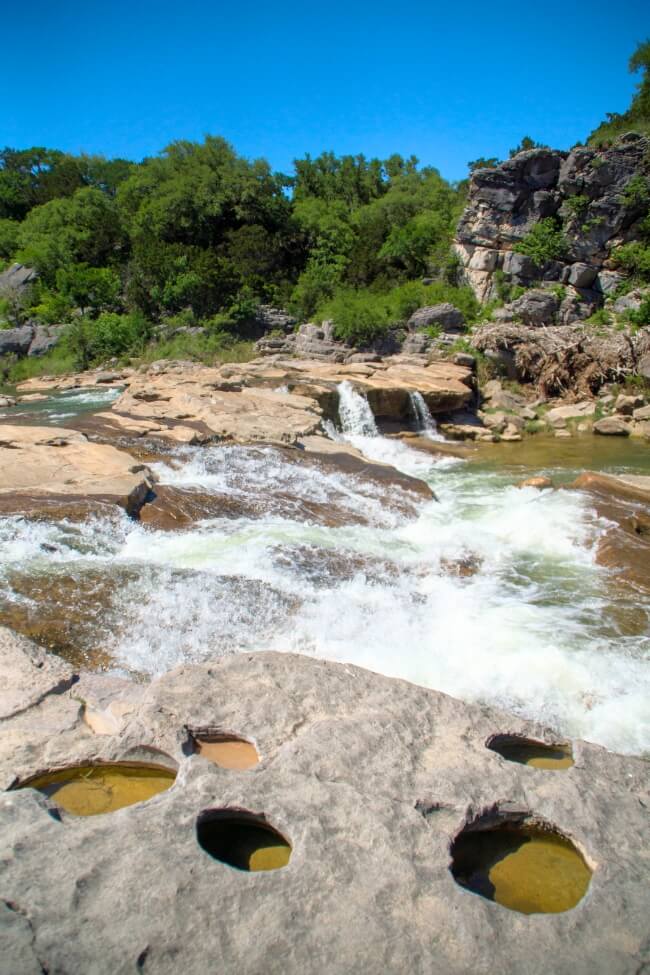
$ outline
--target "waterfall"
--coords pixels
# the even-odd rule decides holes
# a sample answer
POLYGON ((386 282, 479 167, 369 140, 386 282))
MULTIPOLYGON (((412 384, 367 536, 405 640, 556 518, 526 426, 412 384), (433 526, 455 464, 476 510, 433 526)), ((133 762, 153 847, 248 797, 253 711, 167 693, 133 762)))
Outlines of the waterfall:
POLYGON ((372 437, 378 436, 378 431, 372 411, 366 398, 354 390, 353 385, 346 379, 338 385, 339 403, 339 415, 343 433, 348 435, 372 437))
POLYGON ((423 397, 419 391, 409 393, 411 408, 416 420, 417 431, 422 433, 430 439, 440 441, 444 439, 437 431, 437 426, 423 397))

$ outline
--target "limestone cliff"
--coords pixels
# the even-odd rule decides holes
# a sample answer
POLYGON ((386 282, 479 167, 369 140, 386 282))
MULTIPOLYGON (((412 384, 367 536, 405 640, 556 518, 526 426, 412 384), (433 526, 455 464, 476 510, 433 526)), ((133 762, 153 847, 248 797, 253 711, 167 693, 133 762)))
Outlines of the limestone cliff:
POLYGON ((613 291, 622 278, 610 259, 614 248, 637 237, 639 224, 647 209, 629 184, 637 176, 647 176, 650 171, 650 140, 635 133, 628 133, 607 149, 576 147, 569 153, 544 149, 524 151, 494 168, 476 170, 471 178, 467 205, 458 226, 454 246, 461 263, 461 275, 482 302, 497 296, 497 270, 503 273, 506 282, 527 287, 541 280, 571 285, 584 292, 587 299, 597 300, 613 291), (553 217, 562 236, 564 245, 561 257, 538 264, 515 248, 539 221, 553 217))

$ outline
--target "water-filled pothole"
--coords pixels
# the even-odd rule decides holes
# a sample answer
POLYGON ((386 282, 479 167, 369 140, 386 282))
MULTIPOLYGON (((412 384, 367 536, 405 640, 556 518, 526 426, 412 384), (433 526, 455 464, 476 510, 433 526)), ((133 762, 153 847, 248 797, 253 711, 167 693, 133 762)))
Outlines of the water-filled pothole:
POLYGON ((123 762, 72 766, 32 777, 20 783, 16 788, 35 788, 69 813, 80 816, 89 816, 112 812, 123 807, 142 802, 171 787, 176 777, 176 771, 163 765, 136 762, 123 762))
POLYGON ((256 747, 253 743, 245 739, 234 735, 203 733, 197 731, 192 733, 192 747, 194 752, 223 768, 237 770, 244 770, 252 768, 259 764, 260 757, 256 747))
POLYGON ((548 744, 521 736, 504 734, 494 736, 486 742, 488 748, 496 752, 509 761, 545 770, 564 770, 574 766, 574 761, 571 746, 567 743, 548 744))
POLYGON ((197 838, 200 846, 210 855, 221 862, 241 870, 257 872, 277 869, 287 865, 291 855, 291 847, 287 840, 276 830, 259 817, 245 811, 233 810, 211 810, 201 815, 197 822, 197 838))
POLYGON ((464 830, 455 840, 451 849, 452 858, 451 871, 457 883, 471 891, 515 911, 527 914, 538 913, 559 913, 573 908, 584 896, 589 886, 592 871, 571 841, 549 826, 530 822, 507 822, 485 828, 475 825, 464 830))

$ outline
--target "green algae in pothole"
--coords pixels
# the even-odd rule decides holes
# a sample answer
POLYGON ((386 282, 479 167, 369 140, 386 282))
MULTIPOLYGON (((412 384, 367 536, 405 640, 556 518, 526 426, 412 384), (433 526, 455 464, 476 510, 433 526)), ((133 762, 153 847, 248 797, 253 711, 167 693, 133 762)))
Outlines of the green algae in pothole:
POLYGON ((515 736, 497 736, 488 743, 487 747, 509 761, 540 769, 551 771, 559 771, 568 769, 574 765, 572 751, 569 745, 564 743, 549 744, 515 736))
POLYGON ((70 767, 33 777, 21 783, 17 788, 34 788, 49 798, 66 811, 76 816, 89 816, 112 812, 121 808, 145 801, 171 787, 176 777, 175 771, 160 765, 135 763, 109 763, 70 767))
POLYGON ((514 911, 526 914, 564 912, 576 906, 587 892, 591 877, 591 870, 580 853, 570 841, 556 832, 538 827, 506 823, 495 828, 483 830, 469 830, 461 834, 453 844, 451 871, 457 883, 467 889, 514 911))
POLYGON ((243 871, 255 872, 279 869, 287 865, 291 856, 291 846, 277 831, 256 819, 241 814, 236 816, 220 816, 201 818, 197 824, 197 838, 200 846, 214 859, 243 871))

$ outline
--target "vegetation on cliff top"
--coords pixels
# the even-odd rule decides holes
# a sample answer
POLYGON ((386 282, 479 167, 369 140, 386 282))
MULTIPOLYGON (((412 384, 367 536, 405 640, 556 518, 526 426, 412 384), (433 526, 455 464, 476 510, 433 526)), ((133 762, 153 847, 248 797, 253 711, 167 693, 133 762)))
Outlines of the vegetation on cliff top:
MULTIPOLYGON (((467 183, 449 184, 433 167, 420 167, 416 158, 393 155, 384 160, 328 153, 296 160, 291 176, 273 172, 264 160, 245 160, 222 138, 209 136, 201 143, 173 142, 157 156, 137 163, 35 147, 26 150, 6 149, 0 152, 0 269, 14 260, 36 268, 40 278, 27 292, 0 295, 0 321, 11 326, 26 321, 68 324, 64 357, 83 367, 111 356, 141 354, 152 344, 199 356, 206 349, 232 355, 235 343, 254 337, 255 310, 261 302, 287 307, 299 320, 334 318, 337 336, 358 343, 372 341, 406 319, 418 305, 451 300, 472 322, 479 306, 470 291, 456 286, 456 260, 449 246, 465 201, 467 183)), ((631 128, 650 132, 650 41, 638 46, 629 68, 642 71, 642 80, 628 112, 612 117, 589 137, 595 145, 631 128)), ((516 248, 540 263, 562 257, 564 244, 560 228, 551 220, 541 220, 516 248)), ((615 260, 635 281, 650 281, 650 218, 641 238, 620 248, 615 260)), ((510 153, 540 146, 527 136, 510 153)), ((469 167, 497 165, 497 159, 479 159, 469 167)), ((650 193, 647 179, 629 192, 650 193)))

